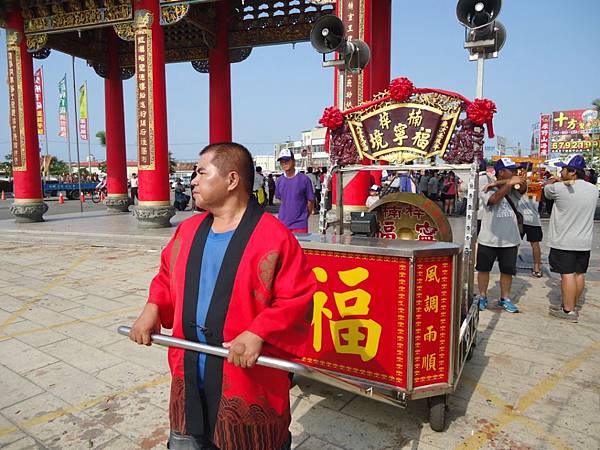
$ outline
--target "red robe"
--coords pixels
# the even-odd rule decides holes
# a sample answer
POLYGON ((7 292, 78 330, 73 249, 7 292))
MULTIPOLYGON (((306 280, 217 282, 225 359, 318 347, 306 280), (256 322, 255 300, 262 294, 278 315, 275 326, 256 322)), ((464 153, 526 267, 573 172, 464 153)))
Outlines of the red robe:
MULTIPOLYGON (((202 255, 213 217, 207 213, 191 217, 180 224, 173 237, 162 253, 160 270, 151 283, 148 302, 158 305, 162 327, 173 329, 173 336, 197 342, 197 329, 201 330, 209 345, 220 346, 248 329, 265 340, 262 354, 288 359, 302 354, 312 318, 312 295, 315 289, 315 281, 297 240, 277 219, 266 213, 252 199, 227 248, 204 325, 195 323, 202 255)), ((222 358, 206 355, 203 396, 198 388, 198 353, 170 347, 168 355, 172 376, 170 407, 171 429, 183 434, 208 436, 220 450, 277 450, 286 443, 290 423, 289 396, 290 380, 286 372, 257 365, 251 369, 237 368, 222 358)))

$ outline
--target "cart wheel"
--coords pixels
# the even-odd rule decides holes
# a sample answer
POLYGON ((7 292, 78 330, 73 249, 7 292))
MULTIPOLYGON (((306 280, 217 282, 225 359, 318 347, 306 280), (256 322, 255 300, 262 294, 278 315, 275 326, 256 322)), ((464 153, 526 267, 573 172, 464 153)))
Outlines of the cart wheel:
POLYGON ((446 395, 441 395, 428 398, 429 414, 429 420, 431 429, 437 432, 442 432, 445 427, 446 401, 446 395))

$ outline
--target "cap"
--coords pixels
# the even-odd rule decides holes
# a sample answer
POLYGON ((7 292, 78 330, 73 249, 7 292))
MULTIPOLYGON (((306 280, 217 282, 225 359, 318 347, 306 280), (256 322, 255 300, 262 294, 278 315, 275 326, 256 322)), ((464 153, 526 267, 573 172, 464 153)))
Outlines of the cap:
POLYGON ((568 158, 565 162, 557 162, 555 166, 561 167, 572 168, 570 169, 584 170, 586 166, 585 160, 582 156, 577 154, 578 155, 573 155, 568 158))
POLYGON ((377 185, 376 184, 372 185, 369 189, 369 191, 374 191, 378 192, 380 189, 381 188, 377 185))
POLYGON ((494 163, 494 169, 496 173, 500 170, 505 169, 518 169, 519 166, 510 158, 503 157, 498 160, 494 163))
POLYGON ((277 160, 280 161, 285 161, 294 160, 294 156, 293 152, 289 149, 285 148, 286 149, 282 149, 277 160))

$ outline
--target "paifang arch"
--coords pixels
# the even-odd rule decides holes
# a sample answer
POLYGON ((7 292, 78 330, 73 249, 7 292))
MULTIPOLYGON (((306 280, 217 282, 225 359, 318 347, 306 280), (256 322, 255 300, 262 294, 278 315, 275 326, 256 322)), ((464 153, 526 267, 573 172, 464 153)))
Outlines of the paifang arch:
POLYGON ((209 142, 230 141, 232 136, 231 122, 230 64, 249 58, 253 47, 308 41, 312 25, 321 15, 337 13, 348 27, 348 36, 360 37, 373 47, 373 58, 369 69, 359 76, 347 78, 347 105, 356 105, 389 84, 389 65, 391 0, 342 0, 336 4, 328 0, 224 0, 210 1, 188 0, 8 0, 0 3, 0 25, 7 30, 8 72, 15 201, 11 210, 19 221, 41 221, 47 209, 41 191, 39 148, 35 116, 32 58, 45 58, 53 50, 85 59, 105 81, 105 99, 108 190, 107 207, 115 211, 127 211, 129 207, 126 175, 122 80, 136 76, 136 90, 139 191, 139 206, 133 210, 141 226, 158 227, 169 226, 174 211, 169 201, 165 63, 190 61, 196 70, 210 74, 209 142))

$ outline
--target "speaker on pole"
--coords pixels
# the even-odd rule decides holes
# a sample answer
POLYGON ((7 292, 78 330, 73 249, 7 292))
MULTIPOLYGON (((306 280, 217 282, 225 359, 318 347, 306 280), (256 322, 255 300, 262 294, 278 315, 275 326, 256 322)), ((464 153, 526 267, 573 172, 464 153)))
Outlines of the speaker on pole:
POLYGON ((500 13, 502 1, 500 0, 459 0, 456 9, 456 15, 460 23, 466 27, 473 30, 483 28, 493 23, 500 13))
POLYGON ((345 49, 346 45, 345 32, 345 28, 341 19, 333 15, 326 15, 318 19, 312 29, 310 35, 310 41, 314 49, 318 52, 324 54, 335 52, 346 53, 345 49))
POLYGON ((506 41, 507 35, 506 29, 500 21, 496 20, 494 26, 495 51, 495 52, 499 52, 504 45, 506 41))
POLYGON ((348 49, 346 57, 346 65, 347 69, 351 72, 358 72, 364 69, 370 60, 371 54, 369 46, 365 42, 357 39, 355 40, 348 41, 347 46, 348 49))

